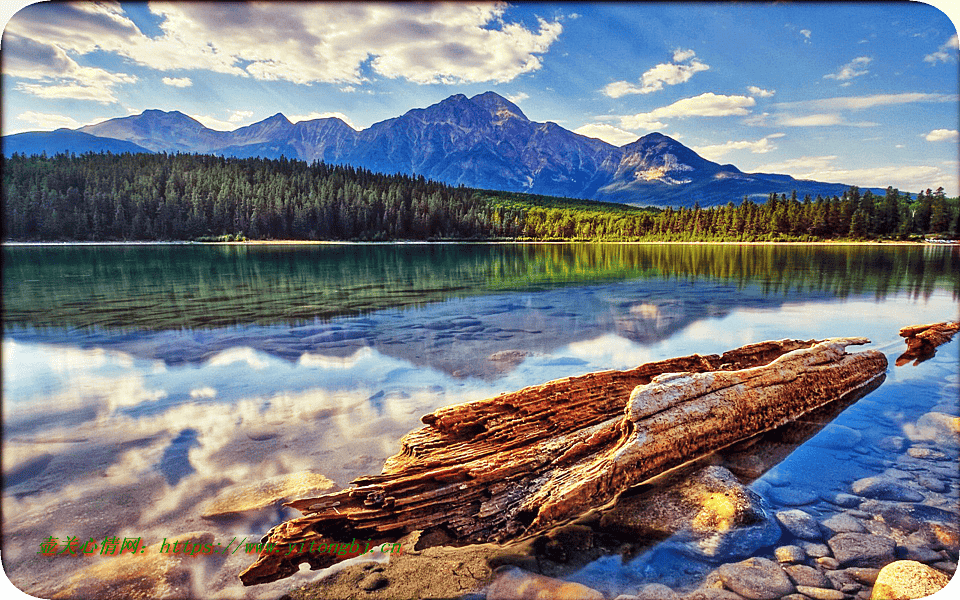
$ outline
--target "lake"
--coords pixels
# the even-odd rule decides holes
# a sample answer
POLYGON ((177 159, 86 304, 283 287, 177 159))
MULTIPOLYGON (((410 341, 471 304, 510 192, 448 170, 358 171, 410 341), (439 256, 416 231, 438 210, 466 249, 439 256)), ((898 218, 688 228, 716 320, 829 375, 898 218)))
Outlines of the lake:
MULTIPOLYGON (((956 246, 557 244, 344 244, 340 245, 79 245, 5 246, 3 250, 3 563, 10 580, 31 594, 46 597, 96 565, 98 557, 38 555, 43 540, 138 538, 151 545, 193 532, 211 533, 216 543, 259 539, 270 527, 298 513, 287 509, 258 510, 229 518, 201 517, 221 490, 290 474, 318 473, 342 488, 359 475, 377 473, 404 433, 420 426, 420 416, 448 404, 477 400, 562 377, 696 353, 716 353, 766 339, 866 336, 891 360, 884 384, 842 412, 832 424, 856 431, 857 444, 828 443, 816 435, 751 485, 776 508, 792 506, 777 489, 809 492, 805 508, 821 516, 833 510, 821 498, 890 467, 898 457, 884 440, 894 437, 915 441, 916 421, 930 411, 959 416, 958 341, 952 341, 927 362, 894 367, 894 359, 906 348, 896 332, 903 326, 957 319, 960 308, 960 249, 956 246)), ((646 581, 685 586, 702 573, 703 564, 658 555, 654 549, 626 562, 618 556, 602 557, 568 576, 611 594, 646 581)), ((192 590, 204 597, 274 597, 318 576, 307 572, 273 584, 243 589, 235 575, 252 561, 241 553, 216 558, 196 557, 190 565, 192 590)), ((942 497, 956 504, 958 482, 953 477, 942 497)), ((956 465, 957 447, 939 447, 956 465)))

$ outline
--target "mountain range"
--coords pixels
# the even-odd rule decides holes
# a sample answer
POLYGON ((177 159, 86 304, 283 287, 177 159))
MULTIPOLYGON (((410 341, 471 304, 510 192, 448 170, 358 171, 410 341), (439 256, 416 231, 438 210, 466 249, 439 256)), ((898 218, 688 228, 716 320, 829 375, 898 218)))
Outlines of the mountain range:
POLYGON ((771 192, 830 196, 842 194, 849 185, 795 179, 787 175, 742 172, 733 165, 710 162, 672 138, 653 132, 621 147, 569 131, 553 122, 531 122, 515 104, 491 91, 469 98, 459 93, 426 108, 418 108, 358 131, 337 117, 291 123, 282 113, 230 132, 210 129, 179 111, 147 110, 138 115, 117 118, 71 130, 20 133, 2 137, 4 155, 94 151, 131 152, 203 153, 234 157, 286 158, 357 166, 377 172, 417 175, 449 184, 477 188, 657 206, 710 206, 740 201, 745 195, 761 201, 771 192))

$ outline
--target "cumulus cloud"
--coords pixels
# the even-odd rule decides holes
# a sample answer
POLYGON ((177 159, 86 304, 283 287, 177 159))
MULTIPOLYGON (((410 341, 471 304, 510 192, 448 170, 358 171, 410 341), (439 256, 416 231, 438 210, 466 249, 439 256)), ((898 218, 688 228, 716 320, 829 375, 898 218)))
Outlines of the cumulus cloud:
POLYGON ((825 75, 824 78, 829 79, 833 79, 841 81, 846 81, 856 77, 861 76, 869 72, 865 67, 873 60, 869 57, 864 56, 855 58, 850 62, 843 66, 835 73, 825 75))
MULTIPOLYGON (((324 82, 360 85, 373 73, 390 78, 402 78, 418 83, 506 82, 541 67, 541 58, 563 31, 559 21, 540 20, 534 29, 505 20, 506 3, 467 5, 457 3, 391 4, 369 3, 342 4, 322 3, 151 3, 148 9, 160 19, 160 36, 146 36, 122 11, 121 5, 108 3, 38 4, 17 14, 6 30, 47 50, 82 55, 96 51, 112 53, 143 66, 161 71, 203 70, 265 80, 283 80, 301 84, 324 82)), ((4 54, 9 54, 5 35, 4 54)))
POLYGON ((182 88, 194 85, 191 79, 187 77, 175 78, 167 77, 163 77, 161 81, 166 85, 182 88))
POLYGON ((732 151, 737 150, 747 150, 755 154, 762 154, 778 149, 770 140, 784 137, 784 133, 775 133, 758 140, 752 141, 747 140, 735 141, 728 141, 722 144, 718 144, 694 147, 693 149, 699 154, 708 160, 719 161, 723 156, 732 151))
MULTIPOLYGON (((757 104, 753 98, 745 96, 736 96, 720 95, 709 92, 693 97, 679 100, 667 106, 658 108, 650 112, 621 117, 621 124, 625 129, 644 128, 644 124, 657 122, 661 119, 692 116, 711 117, 736 116, 749 114, 748 108, 757 104)), ((662 123, 657 124, 662 127, 662 123)))
POLYGON ((709 66, 696 59, 694 50, 675 50, 672 63, 661 63, 642 74, 639 81, 639 85, 625 81, 618 81, 610 83, 603 89, 603 93, 609 97, 616 98, 632 94, 646 94, 661 90, 666 85, 675 85, 688 81, 695 73, 709 69, 709 66))
POLYGON ((957 53, 960 48, 960 41, 958 41, 958 35, 954 34, 935 52, 925 56, 924 61, 934 64, 941 62, 949 62, 957 59, 957 53))
POLYGON ((115 92, 118 85, 136 83, 137 77, 124 73, 112 73, 100 68, 81 66, 59 46, 41 43, 18 34, 8 28, 3 37, 4 73, 14 78, 30 80, 31 84, 21 80, 16 86, 19 91, 40 97, 88 100, 106 104, 118 102, 115 92))
POLYGON ((960 137, 960 133, 958 130, 936 129, 925 135, 925 139, 932 142, 947 141, 957 142, 960 137))
MULTIPOLYGON (((597 138, 618 147, 636 141, 640 135, 608 124, 596 123, 590 123, 582 126, 574 130, 574 132, 587 137, 597 138)), ((662 123, 657 124, 662 127, 662 123)))
MULTIPOLYGON (((17 120, 34 125, 36 129, 43 130, 52 130, 62 128, 69 128, 74 129, 83 125, 71 117, 54 114, 39 113, 34 111, 27 111, 17 116, 17 120)), ((15 134, 15 131, 10 132, 15 134)), ((18 131, 24 129, 20 128, 18 131)))
POLYGON ((525 100, 529 99, 529 95, 523 92, 519 92, 514 95, 510 95, 506 96, 507 99, 515 104, 519 104, 525 100))
POLYGON ((771 97, 775 94, 775 90, 768 90, 755 86, 750 85, 747 89, 752 95, 764 98, 771 97))

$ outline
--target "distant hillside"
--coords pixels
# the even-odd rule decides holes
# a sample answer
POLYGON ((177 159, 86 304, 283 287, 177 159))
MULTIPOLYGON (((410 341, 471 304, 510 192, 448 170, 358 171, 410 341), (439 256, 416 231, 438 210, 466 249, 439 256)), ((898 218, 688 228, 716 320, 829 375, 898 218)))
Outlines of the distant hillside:
POLYGON ((5 240, 222 240, 263 239, 388 241, 393 240, 802 240, 887 237, 905 238, 920 233, 957 231, 958 201, 943 197, 942 189, 913 201, 891 189, 882 197, 853 188, 836 197, 815 199, 770 195, 762 205, 748 201, 706 209, 645 209, 612 203, 455 187, 408 175, 379 175, 364 169, 285 159, 237 158, 190 154, 89 154, 80 155, 26 156, 19 154, 3 159, 3 234, 5 240))
POLYGON ((207 153, 235 157, 287 158, 349 165, 381 173, 420 176, 449 185, 653 206, 711 206, 741 201, 744 195, 761 202, 769 193, 830 196, 842 194, 848 185, 794 179, 787 175, 744 173, 732 165, 722 165, 706 160, 677 141, 655 132, 621 147, 574 133, 552 122, 540 123, 529 120, 516 105, 491 91, 471 98, 458 94, 425 108, 418 108, 358 132, 339 119, 331 118, 291 123, 282 113, 232 132, 214 131, 182 113, 148 110, 139 115, 113 119, 78 129, 4 137, 4 154, 42 152, 135 151, 207 153), (117 146, 122 141, 137 146, 117 146))

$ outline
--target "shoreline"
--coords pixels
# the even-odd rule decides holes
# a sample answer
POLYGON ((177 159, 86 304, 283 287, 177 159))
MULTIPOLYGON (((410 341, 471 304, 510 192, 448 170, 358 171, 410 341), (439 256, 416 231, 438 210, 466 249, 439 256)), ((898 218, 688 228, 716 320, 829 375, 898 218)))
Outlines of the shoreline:
POLYGON ((228 242, 168 241, 13 241, 0 243, 3 246, 19 247, 66 246, 276 246, 306 245, 310 246, 363 245, 375 246, 382 245, 415 245, 419 246, 438 245, 560 245, 568 244, 615 245, 713 245, 736 246, 951 246, 960 245, 960 241, 953 240, 944 242, 920 241, 809 241, 805 242, 783 241, 602 241, 542 240, 519 241, 513 240, 453 240, 431 241, 408 240, 386 241, 310 240, 249 240, 228 242))

